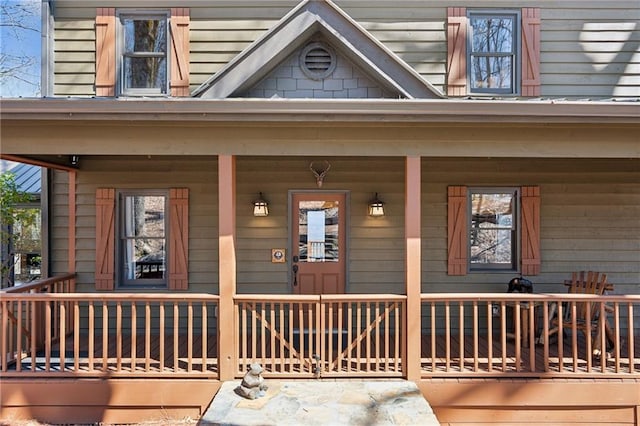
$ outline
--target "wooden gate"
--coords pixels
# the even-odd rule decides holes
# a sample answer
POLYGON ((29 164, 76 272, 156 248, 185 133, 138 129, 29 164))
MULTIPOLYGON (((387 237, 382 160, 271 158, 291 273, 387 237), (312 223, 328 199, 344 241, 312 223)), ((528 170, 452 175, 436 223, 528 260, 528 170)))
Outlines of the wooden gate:
POLYGON ((405 351, 405 316, 406 296, 398 295, 247 295, 235 296, 238 337, 237 353, 238 365, 237 376, 242 377, 251 363, 260 363, 265 371, 264 375, 274 377, 403 377, 403 362, 405 351))

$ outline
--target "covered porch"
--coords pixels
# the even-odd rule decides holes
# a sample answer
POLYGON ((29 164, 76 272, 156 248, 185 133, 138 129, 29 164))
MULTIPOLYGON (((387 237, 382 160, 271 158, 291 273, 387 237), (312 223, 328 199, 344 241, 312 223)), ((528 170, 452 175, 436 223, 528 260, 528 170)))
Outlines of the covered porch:
MULTIPOLYGON (((230 380, 242 378, 250 362, 262 363, 266 380, 303 379, 319 380, 408 378, 414 370, 417 382, 442 422, 441 409, 446 418, 460 418, 462 400, 484 413, 488 401, 460 394, 448 403, 456 383, 463 388, 482 383, 490 390, 496 383, 539 386, 570 387, 586 381, 601 390, 623 392, 616 402, 606 399, 609 411, 622 418, 635 419, 640 375, 640 338, 634 313, 639 309, 640 296, 594 296, 559 294, 420 294, 420 311, 408 312, 406 295, 337 295, 315 296, 275 295, 234 295, 232 327, 221 327, 218 318, 221 296, 209 294, 91 294, 75 292, 75 276, 70 274, 4 292, 1 303, 3 404, 5 413, 46 413, 48 409, 29 406, 28 394, 44 383, 58 383, 62 390, 72 383, 80 393, 96 388, 97 380, 114 389, 130 384, 147 394, 154 385, 171 389, 172 383, 215 392, 226 374, 230 380), (571 311, 584 302, 605 315, 606 323, 598 320, 588 334, 602 340, 595 342, 571 327, 550 338, 550 307, 560 306, 571 311), (413 321, 420 326, 415 341, 406 326, 413 321), (231 334, 231 344, 225 347, 223 329, 231 334), (608 342, 605 327, 611 327, 615 341, 608 342), (594 351, 594 342, 607 349, 601 353, 594 351), (226 362, 220 362, 223 353, 229 354, 226 362), (409 353, 420 354, 412 360, 409 353)), ((202 413, 209 401, 191 397, 198 407, 174 409, 173 415, 202 413)), ((113 420, 127 411, 105 402, 105 410, 113 420)), ((90 409, 81 403, 75 409, 80 419, 90 419, 90 409)), ((544 399, 535 391, 525 392, 539 403, 544 399)), ((68 391, 69 404, 79 393, 68 391)), ((145 413, 141 401, 137 414, 145 413)))

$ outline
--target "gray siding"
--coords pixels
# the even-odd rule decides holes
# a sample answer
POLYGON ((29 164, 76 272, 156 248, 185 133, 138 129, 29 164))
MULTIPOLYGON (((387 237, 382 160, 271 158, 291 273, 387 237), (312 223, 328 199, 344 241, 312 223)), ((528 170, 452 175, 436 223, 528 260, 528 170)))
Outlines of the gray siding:
POLYGON ((189 271, 190 292, 217 293, 218 272, 218 238, 217 161, 215 157, 186 158, 178 161, 171 157, 123 157, 119 158, 103 157, 82 157, 82 168, 77 177, 77 240, 76 265, 79 288, 83 291, 93 291, 95 264, 95 197, 97 188, 106 187, 121 189, 190 188, 189 211, 190 221, 189 236, 189 271))
MULTIPOLYGON (((565 0, 556 2, 538 1, 509 2, 508 7, 541 7, 541 92, 544 97, 588 98, 640 97, 640 4, 636 1, 578 1, 565 0)), ((446 40, 446 6, 465 6, 464 3, 449 1, 377 1, 346 0, 335 2, 350 16, 418 72, 438 90, 445 92, 447 47, 446 40)), ((231 7, 226 2, 213 2, 204 8, 203 2, 184 2, 179 5, 191 6, 190 84, 194 90, 297 5, 297 1, 267 2, 238 1, 231 7)), ((94 94, 95 65, 95 32, 93 26, 96 9, 62 1, 56 4, 55 49, 55 96, 90 96, 94 94)), ((505 8, 504 2, 493 0, 473 1, 473 8, 505 8)), ((161 3, 159 7, 170 7, 176 4, 161 3)), ((117 2, 116 6, 136 6, 117 2)), ((100 6, 111 5, 108 1, 100 6)))
MULTIPOLYGON (((446 188, 450 185, 493 186, 539 185, 541 189, 541 226, 542 274, 531 278, 539 292, 567 292, 560 283, 576 270, 597 270, 607 273, 617 293, 640 293, 640 168, 637 160, 481 159, 424 158, 422 169, 422 292, 503 292, 513 273, 472 273, 465 276, 447 276, 446 188)), ((215 157, 196 158, 128 157, 83 157, 77 180, 77 262, 78 280, 81 291, 92 291, 95 254, 95 190, 99 187, 132 188, 190 187, 189 291, 217 293, 218 270, 217 163, 215 157)), ((326 157, 332 167, 325 179, 323 190, 347 190, 350 197, 348 271, 348 293, 404 293, 404 159, 377 157, 326 157), (367 203, 376 191, 386 203, 386 216, 380 219, 367 216, 367 203)), ((271 263, 271 248, 286 248, 289 260, 288 211, 288 191, 318 189, 308 165, 318 157, 238 157, 236 190, 238 285, 239 293, 289 293, 288 264, 271 263), (269 202, 270 216, 263 218, 253 218, 251 203, 261 191, 269 202)), ((65 173, 57 172, 54 179, 52 257, 55 273, 66 272, 67 222, 65 173)))

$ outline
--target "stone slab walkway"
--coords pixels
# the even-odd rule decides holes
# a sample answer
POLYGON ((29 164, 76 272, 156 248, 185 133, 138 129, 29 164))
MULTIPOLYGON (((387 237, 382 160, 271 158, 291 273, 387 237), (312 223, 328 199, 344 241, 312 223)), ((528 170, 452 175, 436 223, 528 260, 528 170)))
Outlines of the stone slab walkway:
POLYGON ((431 426, 440 425, 430 406, 413 382, 394 380, 369 381, 339 380, 292 381, 264 380, 269 387, 264 396, 254 400, 246 399, 234 393, 241 381, 225 382, 200 420, 199 425, 255 426, 261 425, 410 425, 431 426))

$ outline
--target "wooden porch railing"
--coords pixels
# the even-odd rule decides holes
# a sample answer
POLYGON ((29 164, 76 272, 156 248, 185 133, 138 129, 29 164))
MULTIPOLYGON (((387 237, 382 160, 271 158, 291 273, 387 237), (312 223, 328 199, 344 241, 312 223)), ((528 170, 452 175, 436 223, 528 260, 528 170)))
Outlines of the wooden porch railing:
MULTIPOLYGON (((220 296, 207 294, 75 293, 73 274, 0 292, 0 377, 219 377, 217 310, 220 296)), ((422 335, 420 365, 421 377, 513 377, 640 378, 640 295, 514 294, 455 294, 421 294, 422 335), (576 314, 581 303, 598 312, 598 321, 584 326, 585 333, 579 332, 576 314), (553 321, 563 316, 566 321, 553 321)), ((234 296, 235 322, 234 365, 236 377, 241 377, 251 362, 261 362, 268 377, 402 377, 406 375, 407 298, 403 295, 351 295, 315 296, 293 295, 238 295, 234 296)))
POLYGON ((398 295, 324 295, 320 296, 256 295, 242 295, 235 297, 236 315, 238 322, 238 376, 243 375, 251 362, 260 362, 265 370, 265 376, 334 377, 365 376, 388 377, 402 377, 404 323, 406 296, 398 295))
POLYGON ((577 294, 457 294, 422 294, 423 334, 421 368, 423 378, 438 377, 516 376, 529 377, 640 377, 639 325, 640 295, 615 295, 601 296, 577 294), (599 320, 593 324, 586 324, 587 333, 578 334, 576 312, 578 304, 588 304, 587 309, 597 309, 599 320), (569 318, 572 327, 564 327, 554 318, 569 318), (558 332, 550 335, 554 327, 558 332), (593 340, 587 336, 596 336, 593 340))
POLYGON ((4 292, 0 301, 0 347, 2 358, 0 374, 4 376, 55 377, 71 376, 100 377, 218 377, 217 346, 217 323, 215 310, 220 296, 205 294, 57 293, 16 292, 4 292), (41 342, 35 335, 45 335, 41 342))

